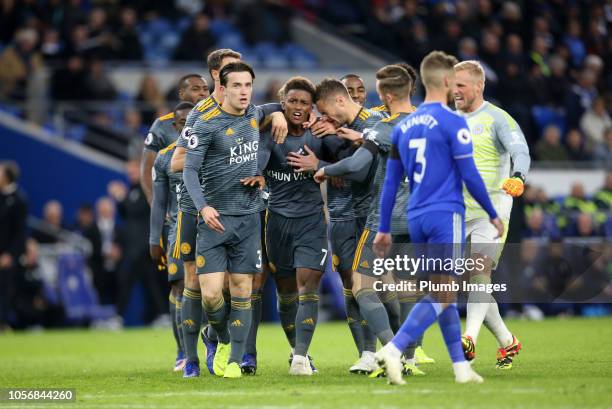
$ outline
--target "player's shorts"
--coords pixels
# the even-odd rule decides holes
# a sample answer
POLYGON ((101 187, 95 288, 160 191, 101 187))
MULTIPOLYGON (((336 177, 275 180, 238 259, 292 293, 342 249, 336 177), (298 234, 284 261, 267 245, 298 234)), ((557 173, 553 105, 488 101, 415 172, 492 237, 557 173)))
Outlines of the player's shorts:
POLYGON ((267 254, 267 247, 265 241, 265 236, 266 220, 267 210, 260 211, 260 224, 261 228, 260 235, 261 242, 262 262, 262 268, 268 268, 269 264, 269 260, 267 254))
POLYGON ((268 254, 270 271, 278 278, 294 276, 297 268, 307 268, 320 271, 324 270, 325 263, 327 256, 327 239, 325 219, 323 212, 299 218, 289 218, 268 210, 266 221, 266 245, 268 254))
POLYGON ((262 263, 260 213, 240 216, 220 215, 219 220, 225 230, 222 234, 213 230, 200 218, 198 222, 197 231, 196 266, 198 274, 203 274, 217 272, 223 272, 253 274, 261 272, 262 263))
POLYGON ((166 268, 168 277, 168 282, 173 282, 181 280, 184 278, 184 274, 183 261, 179 259, 173 257, 172 251, 174 247, 174 243, 171 243, 169 250, 167 254, 167 264, 166 268))
POLYGON ((179 210, 177 215, 176 240, 172 254, 173 258, 188 262, 196 260, 195 259, 196 239, 198 216, 183 212, 179 210))
POLYGON ((502 237, 496 239, 497 231, 487 218, 478 218, 466 221, 466 240, 469 245, 469 253, 472 254, 478 253, 487 256, 493 260, 493 269, 496 266, 501 256, 508 231, 509 221, 506 219, 502 219, 504 226, 504 233, 502 237))
MULTIPOLYGON (((373 244, 376 234, 376 232, 365 227, 358 241, 351 270, 370 277, 379 278, 388 271, 382 268, 381 259, 374 253, 373 244)), ((410 244, 410 236, 403 234, 401 235, 394 235, 392 240, 393 244, 390 253, 386 255, 386 258, 393 258, 397 255, 412 254, 412 248, 410 244)), ((407 279, 411 279, 415 277, 409 275, 405 277, 402 275, 398 275, 398 278, 407 279)))
POLYGON ((414 257, 422 257, 434 261, 429 263, 429 268, 420 270, 417 274, 438 273, 445 273, 462 275, 466 270, 452 267, 463 263, 463 253, 465 241, 465 223, 463 214, 449 211, 434 211, 409 219, 409 229, 414 257))
POLYGON ((359 239, 357 222, 354 219, 349 221, 332 221, 329 225, 329 235, 332 252, 332 261, 334 270, 343 272, 350 271, 352 266, 358 239, 359 239))

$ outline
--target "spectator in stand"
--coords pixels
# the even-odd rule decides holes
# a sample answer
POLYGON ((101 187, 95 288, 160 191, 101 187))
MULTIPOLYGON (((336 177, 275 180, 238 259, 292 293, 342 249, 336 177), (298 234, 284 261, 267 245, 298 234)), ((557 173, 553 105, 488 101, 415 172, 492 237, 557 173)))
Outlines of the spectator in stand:
POLYGON ((588 146, 585 139, 579 130, 574 128, 575 129, 570 129, 566 135, 566 144, 569 160, 574 161, 582 162, 587 161, 592 161, 592 156, 588 146))
POLYGON ((142 59, 143 54, 138 32, 136 27, 137 21, 137 16, 135 10, 130 7, 125 7, 121 9, 120 16, 120 23, 116 33, 114 43, 113 42, 114 54, 118 60, 138 60, 142 59))
POLYGON ((156 114, 159 109, 164 109, 165 101, 163 94, 158 86, 156 79, 151 73, 147 73, 142 78, 136 100, 142 104, 141 111, 144 123, 152 123, 156 118, 156 114))
POLYGON ((603 141, 595 146, 594 151, 594 156, 595 160, 599 165, 604 167, 608 170, 612 170, 612 127, 605 130, 603 136, 603 141))
POLYGON ((45 62, 48 63, 53 63, 58 61, 62 56, 63 49, 64 45, 61 41, 59 31, 53 28, 50 28, 44 31, 43 36, 42 43, 40 49, 45 62))
POLYGON ((596 75, 592 70, 587 69, 583 69, 579 75, 577 83, 572 86, 566 100, 565 106, 567 122, 569 127, 578 127, 580 119, 586 110, 590 108, 598 94, 596 87, 595 89, 596 75))
POLYGON ((24 194, 18 185, 19 175, 19 166, 13 161, 0 161, 0 168, 0 334, 8 328, 8 314, 13 294, 15 273, 18 271, 19 259, 25 251, 27 213, 27 201, 24 194))
POLYGON ((191 26, 186 29, 183 33, 180 41, 174 53, 174 60, 191 61, 201 61, 205 60, 206 56, 216 43, 216 39, 210 30, 210 19, 206 14, 200 13, 194 17, 191 26))
POLYGON ((524 238, 543 238, 550 237, 554 234, 549 224, 545 219, 545 215, 542 209, 536 206, 530 213, 527 217, 526 224, 526 229, 524 233, 524 238))
POLYGON ((536 36, 533 40, 532 44, 532 48, 529 54, 530 63, 539 67, 540 71, 544 77, 548 77, 550 74, 550 69, 547 63, 549 55, 549 47, 545 38, 540 36, 536 36))
POLYGON ((102 60, 97 59, 90 61, 88 72, 86 78, 87 89, 89 100, 108 101, 115 99, 117 95, 117 92, 113 83, 108 75, 107 77, 102 60))
POLYGON ((604 98, 602 97, 596 97, 593 102, 590 109, 585 112, 580 121, 580 127, 591 143, 596 144, 604 142, 604 131, 608 128, 612 127, 612 120, 606 110, 604 98))
POLYGON ((113 55, 113 36, 107 22, 107 13, 103 8, 97 7, 92 10, 89 15, 88 28, 88 37, 87 41, 90 45, 89 54, 91 57, 103 59, 110 59, 113 55))
POLYGON ((88 96, 87 92, 83 92, 87 87, 87 74, 85 70, 85 65, 82 57, 75 55, 69 58, 66 65, 57 69, 53 74, 51 80, 51 95, 55 100, 66 101, 77 101, 86 99, 88 96))
POLYGON ((576 215, 576 236, 581 238, 596 237, 600 235, 594 221, 592 213, 591 214, 581 212, 576 215))
POLYGON ((575 19, 571 19, 567 25, 566 35, 564 36, 563 41, 568 48, 571 54, 571 62, 572 66, 577 67, 581 66, 586 55, 586 49, 584 43, 581 38, 581 26, 579 21, 575 19))
POLYGON ((597 208, 596 204, 591 200, 587 198, 583 184, 579 182, 575 182, 571 187, 570 195, 566 197, 566 198, 563 204, 563 210, 571 212, 581 212, 585 213, 592 214, 596 212, 597 208))
POLYGON ((56 200, 50 200, 44 205, 43 212, 43 221, 33 229, 31 236, 38 242, 42 244, 54 244, 60 242, 63 228, 63 208, 60 202, 56 200))
POLYGON ((34 29, 26 28, 18 31, 15 36, 15 40, 14 44, 7 46, 0 55, 0 95, 0 99, 8 99, 25 100, 27 95, 28 81, 33 74, 43 68, 43 61, 42 56, 37 49, 38 41, 38 34, 34 29))
POLYGON ((503 62, 504 65, 515 64, 518 68, 520 74, 523 75, 527 70, 527 65, 523 47, 523 42, 521 38, 518 34, 509 34, 506 39, 506 49, 504 53, 503 62))
POLYGON ((594 195, 593 199, 599 210, 608 211, 612 210, 612 172, 609 171, 606 175, 604 186, 594 195))
POLYGON ((141 115, 139 111, 132 108, 130 108, 125 111, 124 116, 124 125, 127 131, 135 138, 139 141, 142 140, 143 136, 147 134, 148 130, 147 126, 143 124, 141 115))
POLYGON ((563 108, 565 103, 566 98, 570 89, 570 83, 567 76, 567 63, 562 57, 557 54, 553 54, 549 60, 549 64, 551 75, 546 79, 547 83, 547 92, 550 97, 549 104, 556 108, 563 108))
POLYGON ((541 140, 536 144, 535 151, 536 157, 541 161, 568 161, 568 156, 567 152, 561 143, 561 131, 556 125, 549 125, 544 130, 541 140))

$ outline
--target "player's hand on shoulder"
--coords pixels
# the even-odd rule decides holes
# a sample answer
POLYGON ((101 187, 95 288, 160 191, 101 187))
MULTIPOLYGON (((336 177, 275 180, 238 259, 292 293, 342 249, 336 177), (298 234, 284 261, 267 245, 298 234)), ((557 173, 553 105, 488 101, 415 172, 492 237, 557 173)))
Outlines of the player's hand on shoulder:
POLYGON ((498 233, 498 235, 494 238, 496 239, 500 238, 503 236, 505 227, 503 223, 499 217, 494 218, 496 219, 491 219, 490 221, 496 229, 498 233))
POLYGON ((388 253, 390 247, 392 243, 392 239, 391 234, 378 232, 375 237, 373 244, 373 251, 377 257, 385 257, 388 253))
POLYGON ((265 186, 265 179, 263 176, 257 175, 259 176, 253 176, 241 179, 240 181, 243 185, 251 187, 259 186, 260 190, 262 190, 265 186))
POLYGON ((317 120, 310 128, 312 134, 316 137, 320 138, 327 135, 335 134, 337 130, 335 124, 331 121, 325 117, 322 117, 317 120))
POLYGON ((213 230, 219 233, 223 233, 225 230, 219 219, 220 216, 216 209, 210 206, 207 206, 201 209, 200 213, 204 221, 207 225, 209 227, 213 230))
POLYGON ((340 138, 348 140, 354 142, 362 140, 362 133, 356 131, 345 127, 342 127, 337 130, 337 134, 340 138))
POLYGON ((313 125, 317 122, 319 118, 315 112, 311 111, 309 116, 308 120, 303 123, 302 126, 305 129, 311 129, 313 125))
POLYGON ((273 138, 276 143, 281 144, 284 142, 286 137, 288 133, 288 126, 287 121, 283 113, 284 112, 275 112, 270 115, 271 119, 271 131, 273 138))

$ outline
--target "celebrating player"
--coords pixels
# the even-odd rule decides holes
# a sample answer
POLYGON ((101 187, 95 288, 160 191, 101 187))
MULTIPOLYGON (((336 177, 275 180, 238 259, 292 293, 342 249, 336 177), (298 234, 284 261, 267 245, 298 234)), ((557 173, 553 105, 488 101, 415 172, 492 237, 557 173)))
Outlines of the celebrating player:
POLYGON ((257 154, 259 142, 259 124, 265 117, 264 110, 251 104, 252 89, 254 73, 250 65, 240 62, 233 62, 222 68, 220 74, 220 88, 225 101, 218 107, 199 117, 188 136, 188 146, 183 175, 183 181, 202 219, 198 224, 196 265, 204 306, 210 323, 217 332, 219 342, 213 364, 215 375, 227 378, 239 378, 242 374, 239 366, 245 350, 245 344, 251 324, 251 301, 252 275, 261 271, 260 225, 259 212, 264 207, 259 187, 243 185, 244 180, 257 175, 257 154), (227 314, 222 290, 226 271, 229 272, 229 287, 231 298, 231 312, 227 314), (199 178, 199 170, 203 166, 202 183, 199 178))
MULTIPOLYGON (((502 109, 484 100, 485 72, 478 61, 464 61, 455 66, 455 85, 453 91, 456 109, 466 118, 473 138, 474 156, 476 166, 482 177, 492 201, 507 230, 513 198, 522 195, 524 182, 530 165, 529 150, 524 136, 517 122, 502 109)), ((509 370, 512 366, 513 357, 519 353, 522 344, 511 334, 500 315, 497 303, 491 294, 472 292, 467 305, 466 327, 462 342, 466 358, 470 361, 475 358, 475 349, 479 331, 484 320, 487 328, 495 335, 499 345, 496 368, 509 370)), ((470 283, 491 284, 491 271, 497 266, 506 236, 495 239, 496 232, 487 219, 487 215, 468 192, 464 192, 466 208, 466 236, 471 244, 471 251, 473 259, 480 259, 484 267, 481 271, 473 272, 470 278, 470 283)))
MULTIPOLYGON (((185 349, 187 362, 184 371, 184 377, 192 377, 199 376, 200 371, 197 351, 198 335, 202 324, 202 339, 206 347, 206 362, 208 371, 214 375, 213 362, 217 345, 217 335, 213 328, 207 325, 208 321, 202 306, 202 299, 199 282, 196 274, 195 255, 198 212, 185 186, 181 180, 178 196, 179 211, 177 218, 178 229, 176 242, 173 253, 174 257, 182 259, 184 263, 185 279, 185 285, 183 301, 183 328, 185 349)), ((171 166, 173 171, 182 173, 184 164, 186 150, 190 132, 196 119, 216 109, 223 101, 219 77, 220 70, 227 64, 240 61, 241 54, 229 49, 219 49, 210 53, 207 58, 209 72, 214 82, 214 89, 213 94, 198 103, 188 116, 181 136, 177 141, 177 146, 172 156, 171 166)))
MULTIPOLYGON (((162 258, 166 257, 166 267, 171 288, 170 301, 170 310, 173 322, 172 328, 177 344, 177 358, 174 371, 182 371, 186 363, 181 322, 181 318, 183 286, 183 266, 181 260, 171 257, 176 237, 177 203, 176 191, 179 183, 182 179, 181 175, 170 171, 170 161, 177 142, 174 142, 167 147, 159 151, 152 170, 153 192, 151 207, 149 244, 152 259, 159 263, 162 258), (169 217, 168 221, 169 229, 168 235, 162 234, 167 214, 169 217), (168 249, 167 254, 164 254, 164 249, 168 249), (164 246, 159 245, 165 241, 164 246)), ((194 105, 188 102, 182 102, 173 110, 173 122, 175 129, 179 134, 184 126, 186 118, 194 105)))
POLYGON ((266 219, 265 237, 270 269, 276 282, 279 294, 279 313, 282 325, 293 351, 289 373, 293 375, 312 375, 314 367, 307 354, 318 319, 318 288, 327 257, 327 239, 321 192, 318 185, 313 181, 311 172, 299 172, 288 164, 287 153, 292 152, 299 154, 309 152, 323 158, 331 158, 331 151, 343 143, 336 137, 317 138, 302 125, 309 119, 315 95, 315 87, 307 78, 293 77, 282 86, 284 113, 289 125, 289 137, 281 144, 274 144, 271 135, 261 137, 265 141, 260 148, 259 165, 265 175, 270 194, 266 219))
MULTIPOLYGON (((385 250, 391 244, 390 223, 398 187, 405 174, 410 180, 410 197, 407 211, 410 235, 413 243, 427 245, 427 257, 456 260, 460 256, 464 239, 464 214, 465 210, 462 192, 463 181, 467 186, 469 191, 486 211, 499 236, 503 234, 504 228, 488 196, 483 182, 474 164, 471 137, 466 121, 447 108, 454 80, 453 66, 457 63, 457 59, 437 50, 427 55, 421 65, 421 77, 426 90, 426 96, 423 104, 394 130, 381 199, 381 213, 378 232, 373 244, 385 250)), ((472 370, 465 358, 461 345, 461 326, 455 302, 455 294, 450 291, 439 291, 425 296, 413 308, 397 334, 376 355, 379 365, 384 368, 390 384, 404 384, 400 359, 403 351, 421 335, 437 318, 453 364, 456 383, 482 382, 482 378, 472 370)), ((450 285, 454 282, 454 271, 436 271, 429 275, 432 283, 450 285)))
MULTIPOLYGON (((370 248, 374 239, 373 231, 378 230, 380 194, 391 144, 391 134, 395 126, 415 110, 409 99, 413 88, 413 79, 406 69, 397 65, 391 65, 381 68, 377 73, 377 93, 388 108, 391 116, 377 123, 373 128, 364 130, 365 143, 351 156, 331 165, 321 168, 315 175, 315 180, 321 181, 328 176, 339 176, 357 179, 365 178, 373 165, 377 169, 373 181, 374 197, 370 207, 364 231, 359 241, 352 266, 353 274, 353 291, 360 302, 361 311, 372 329, 384 344, 389 342, 393 336, 393 329, 387 312, 373 290, 373 283, 381 278, 373 269, 376 256, 370 248)), ((407 226, 404 214, 408 197, 408 185, 402 181, 400 188, 399 199, 394 208, 394 212, 392 234, 397 235, 406 235, 407 226)), ((414 364, 414 352, 417 345, 413 344, 407 353, 408 362, 405 368, 405 373, 416 374, 423 374, 414 364)), ((371 369, 376 370, 376 364, 372 353, 371 360, 371 369)), ((412 299, 411 294, 402 294, 403 298, 412 299)))
MULTIPOLYGON (((361 182, 336 179, 327 184, 327 203, 330 219, 329 233, 333 256, 332 262, 342 278, 348 322, 360 355, 360 360, 351 368, 354 373, 370 373, 374 365, 372 353, 376 350, 376 340, 373 336, 363 337, 363 330, 355 327, 366 323, 359 313, 359 306, 352 294, 352 262, 358 239, 362 232, 372 198, 372 173, 361 182), (360 341, 364 338, 368 342, 360 341)), ((343 83, 335 79, 325 79, 316 87, 315 103, 324 120, 332 123, 338 130, 338 135, 346 140, 335 154, 335 159, 340 160, 353 154, 357 148, 353 142, 359 143, 362 139, 362 132, 382 119, 381 115, 361 106, 351 98, 343 83)), ((318 170, 312 163, 317 159, 315 154, 302 155, 295 153, 288 153, 288 163, 302 171, 314 171, 318 170)))

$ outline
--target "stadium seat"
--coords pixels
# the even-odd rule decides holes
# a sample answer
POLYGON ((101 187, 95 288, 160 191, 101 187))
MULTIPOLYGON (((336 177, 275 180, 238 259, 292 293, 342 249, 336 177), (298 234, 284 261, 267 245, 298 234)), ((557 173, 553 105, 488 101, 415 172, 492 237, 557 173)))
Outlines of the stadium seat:
POLYGON ((77 253, 65 253, 58 256, 58 279, 60 299, 64 308, 67 319, 74 323, 86 321, 108 319, 116 315, 114 306, 100 306, 97 294, 86 277, 85 272, 85 262, 83 256, 77 253))
POLYGON ((532 106, 532 115, 535 122, 538 127, 540 133, 549 125, 555 125, 559 127, 562 134, 565 134, 566 126, 565 113, 547 106, 532 106))

